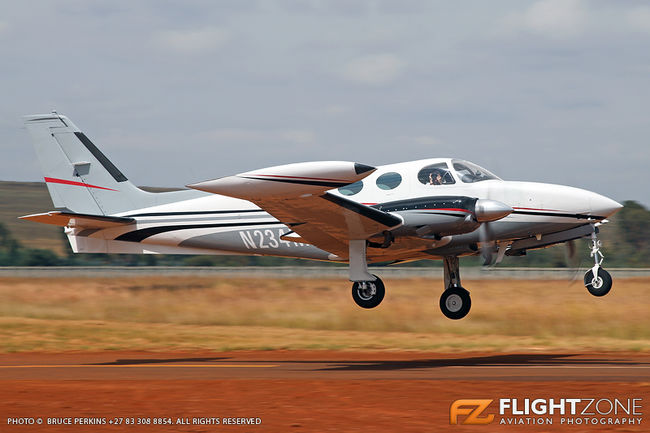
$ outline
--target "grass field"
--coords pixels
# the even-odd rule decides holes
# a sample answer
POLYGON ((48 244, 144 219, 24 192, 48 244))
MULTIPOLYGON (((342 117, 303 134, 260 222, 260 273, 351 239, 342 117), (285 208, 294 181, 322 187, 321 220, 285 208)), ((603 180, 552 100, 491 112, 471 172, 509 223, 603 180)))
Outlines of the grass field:
POLYGON ((63 238, 61 228, 51 225, 31 223, 17 219, 21 216, 36 213, 46 212, 53 209, 51 200, 45 184, 41 182, 0 182, 0 221, 6 225, 14 236, 26 247, 50 249, 58 253, 63 253, 63 238))
POLYGON ((348 282, 334 279, 227 279, 168 277, 162 278, 140 277, 103 279, 0 279, 0 351, 134 349, 160 350, 177 349, 315 349, 508 350, 555 349, 650 350, 650 279, 618 279, 609 295, 602 298, 591 297, 580 283, 570 285, 564 281, 533 281, 505 280, 464 281, 464 285, 471 290, 473 305, 470 315, 459 322, 446 319, 439 311, 438 303, 441 281, 418 279, 387 281, 388 293, 382 305, 374 310, 362 310, 352 302, 348 282))

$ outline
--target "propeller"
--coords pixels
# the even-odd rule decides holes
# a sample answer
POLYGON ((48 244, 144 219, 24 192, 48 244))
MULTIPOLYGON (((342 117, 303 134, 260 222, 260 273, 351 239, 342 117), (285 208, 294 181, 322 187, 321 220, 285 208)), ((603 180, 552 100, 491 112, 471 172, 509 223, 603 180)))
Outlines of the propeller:
POLYGON ((483 266, 487 266, 491 265, 495 262, 496 256, 496 242, 494 241, 493 232, 490 227, 490 222, 485 222, 479 227, 479 231, 480 253, 484 261, 483 266))
POLYGON ((577 248, 575 240, 570 240, 565 243, 566 247, 565 253, 567 266, 569 268, 575 269, 573 276, 569 280, 569 284, 573 284, 575 281, 579 280, 582 274, 581 270, 582 266, 582 258, 577 255, 577 248))
POLYGON ((506 246, 501 245, 497 249, 496 237, 493 229, 491 226, 491 222, 502 219, 514 211, 511 207, 498 201, 485 199, 478 199, 475 205, 475 219, 481 224, 478 229, 479 240, 480 244, 480 253, 484 260, 484 266, 494 264, 502 259, 504 251, 497 251, 506 246))
POLYGON ((577 249, 575 244, 575 240, 570 240, 565 243, 566 247, 566 257, 567 267, 574 268, 578 266, 577 259, 577 249))

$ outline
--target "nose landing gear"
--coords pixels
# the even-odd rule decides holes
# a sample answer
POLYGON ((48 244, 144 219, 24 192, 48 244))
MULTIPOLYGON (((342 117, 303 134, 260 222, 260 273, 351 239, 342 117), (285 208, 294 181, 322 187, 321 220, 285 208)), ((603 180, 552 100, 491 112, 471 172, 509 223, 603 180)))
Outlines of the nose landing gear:
POLYGON ((604 257, 600 250, 602 243, 597 237, 597 230, 594 226, 594 230, 591 235, 592 242, 590 255, 594 258, 594 266, 584 275, 584 284, 591 295, 599 297, 605 296, 611 290, 612 284, 612 278, 610 274, 601 267, 604 257))

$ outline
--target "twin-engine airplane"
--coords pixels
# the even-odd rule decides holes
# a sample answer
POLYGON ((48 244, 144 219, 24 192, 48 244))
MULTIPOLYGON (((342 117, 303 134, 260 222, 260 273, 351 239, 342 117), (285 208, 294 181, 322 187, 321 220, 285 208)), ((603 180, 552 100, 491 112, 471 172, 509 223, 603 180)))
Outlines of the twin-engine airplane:
POLYGON ((27 220, 62 226, 75 253, 228 254, 269 255, 348 263, 353 299, 362 308, 378 307, 386 291, 380 278, 368 272, 368 263, 440 259, 444 261, 444 289, 439 304, 444 315, 453 320, 467 316, 471 305, 470 293, 461 286, 459 256, 482 254, 487 263, 498 263, 506 256, 524 255, 526 251, 591 236, 594 265, 585 275, 584 284, 593 296, 607 295, 613 283, 610 274, 603 269, 597 227, 622 207, 616 201, 592 192, 566 186, 537 183, 504 181, 477 165, 460 159, 436 158, 374 167, 353 162, 329 161, 298 163, 266 168, 189 185, 190 190, 150 194, 135 187, 69 118, 56 113, 28 116, 25 121, 44 172, 44 177, 56 211, 21 217, 27 220))

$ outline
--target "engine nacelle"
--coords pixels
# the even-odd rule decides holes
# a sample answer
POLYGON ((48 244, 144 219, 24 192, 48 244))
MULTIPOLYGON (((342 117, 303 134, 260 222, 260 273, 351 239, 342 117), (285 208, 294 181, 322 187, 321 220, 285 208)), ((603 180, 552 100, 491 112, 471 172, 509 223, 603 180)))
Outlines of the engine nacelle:
POLYGON ((444 236, 468 233, 474 231, 483 223, 497 220, 503 218, 514 211, 511 207, 498 201, 461 196, 433 196, 415 199, 395 201, 373 206, 383 211, 400 214, 405 223, 394 233, 398 235, 415 236, 426 238, 438 239, 444 236))

